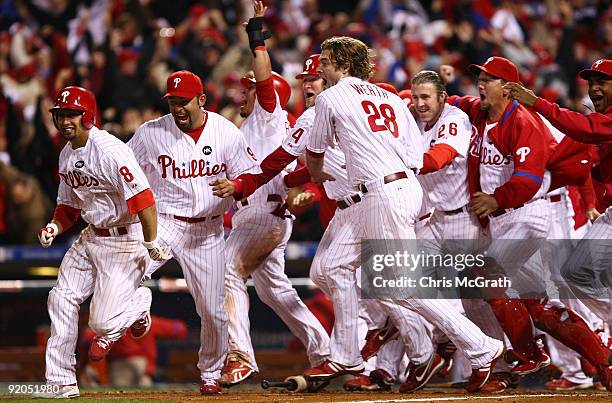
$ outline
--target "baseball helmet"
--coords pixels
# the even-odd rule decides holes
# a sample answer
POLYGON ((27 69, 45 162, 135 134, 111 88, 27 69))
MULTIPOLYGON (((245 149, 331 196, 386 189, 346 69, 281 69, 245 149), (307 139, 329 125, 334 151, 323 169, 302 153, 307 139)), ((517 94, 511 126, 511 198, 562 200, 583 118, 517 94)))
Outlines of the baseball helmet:
POLYGON ((61 90, 56 97, 54 106, 49 110, 53 115, 55 125, 55 111, 62 109, 74 110, 83 112, 82 123, 87 130, 96 125, 96 120, 97 106, 95 98, 92 92, 84 88, 75 86, 69 86, 61 90))
POLYGON ((399 97, 402 98, 408 107, 410 107, 413 103, 412 93, 410 89, 405 89, 401 91, 398 94, 399 97))
POLYGON ((373 83, 377 86, 396 95, 398 95, 398 91, 397 90, 393 85, 383 82, 376 82, 378 83, 373 83))
POLYGON ((296 79, 303 79, 307 76, 314 76, 319 77, 319 73, 317 71, 319 66, 320 58, 320 54, 313 54, 308 57, 304 62, 303 71, 295 76, 296 79))
MULTIPOLYGON (((272 76, 274 88, 279 97, 280 103, 283 109, 285 108, 290 98, 291 94, 291 87, 283 77, 276 72, 272 72, 271 78, 272 76)), ((248 88, 252 85, 256 83, 256 81, 254 77, 247 74, 241 78, 241 83, 243 87, 248 88)))

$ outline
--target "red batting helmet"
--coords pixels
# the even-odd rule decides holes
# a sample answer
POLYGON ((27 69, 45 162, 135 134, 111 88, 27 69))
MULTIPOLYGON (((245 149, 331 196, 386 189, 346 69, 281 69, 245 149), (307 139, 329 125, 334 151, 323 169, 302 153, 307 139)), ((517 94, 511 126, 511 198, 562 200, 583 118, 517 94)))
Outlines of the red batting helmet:
POLYGON ((87 130, 96 125, 96 120, 97 106, 95 98, 92 92, 84 88, 75 86, 69 86, 61 90, 56 97, 54 106, 49 110, 55 117, 55 111, 62 109, 74 110, 83 112, 82 123, 87 130))
POLYGON ((377 83, 373 83, 377 86, 396 95, 398 95, 398 92, 396 88, 390 84, 383 82, 379 82, 377 83))
MULTIPOLYGON (((273 85, 276 92, 278 94, 281 106, 284 110, 288 102, 291 95, 291 87, 283 77, 275 72, 272 72, 273 85)), ((241 83, 245 88, 249 88, 252 85, 256 83, 256 81, 254 77, 247 74, 241 78, 241 83)))
POLYGON ((410 107, 413 103, 412 93, 410 89, 404 89, 398 93, 398 96, 403 99, 408 107, 410 107))
POLYGON ((303 79, 308 76, 314 76, 319 77, 319 73, 317 71, 319 66, 320 58, 320 54, 314 54, 305 59, 304 64, 303 71, 295 76, 296 79, 303 79))

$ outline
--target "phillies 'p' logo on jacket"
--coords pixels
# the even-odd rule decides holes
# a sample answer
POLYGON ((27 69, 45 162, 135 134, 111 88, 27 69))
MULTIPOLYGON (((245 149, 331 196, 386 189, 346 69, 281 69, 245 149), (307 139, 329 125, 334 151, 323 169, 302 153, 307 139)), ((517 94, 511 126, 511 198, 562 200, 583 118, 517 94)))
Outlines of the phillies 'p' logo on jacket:
POLYGON ((520 147, 516 152, 516 154, 520 156, 519 162, 521 162, 521 163, 525 161, 527 156, 531 151, 532 150, 528 147, 520 147))

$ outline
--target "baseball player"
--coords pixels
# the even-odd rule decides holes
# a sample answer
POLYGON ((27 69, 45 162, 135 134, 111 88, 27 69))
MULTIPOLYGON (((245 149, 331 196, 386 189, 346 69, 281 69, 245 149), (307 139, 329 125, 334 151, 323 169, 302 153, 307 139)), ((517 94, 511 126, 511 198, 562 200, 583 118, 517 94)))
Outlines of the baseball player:
MULTIPOLYGON (((609 143, 612 136, 612 60, 602 59, 594 62, 591 68, 580 72, 580 77, 589 81, 589 95, 595 107, 595 112, 585 115, 565 109, 536 96, 530 91, 515 82, 506 85, 512 96, 526 106, 531 107, 547 119, 564 134, 578 141, 591 144, 598 144, 599 164, 594 170, 594 177, 599 177, 606 187, 606 196, 608 201, 612 182, 612 147, 609 143)), ((610 304, 610 289, 602 283, 600 279, 610 275, 609 247, 612 236, 612 211, 609 207, 603 216, 598 218, 573 253, 562 269, 562 274, 574 292, 590 310, 609 324, 612 323, 610 304), (593 254, 590 249, 596 250, 593 254)), ((612 357, 607 357, 608 365, 602 360, 597 366, 602 383, 608 390, 612 390, 612 357)))
MULTIPOLYGON (((450 100, 466 111, 478 132, 473 142, 468 160, 468 177, 472 196, 470 207, 480 218, 488 217, 492 243, 486 252, 512 277, 521 281, 520 269, 539 248, 540 242, 523 243, 520 251, 502 240, 523 239, 543 239, 548 235, 550 224, 550 206, 545 197, 550 181, 550 175, 545 168, 556 142, 542 120, 536 115, 509 98, 510 90, 502 88, 505 82, 518 82, 518 70, 512 62, 500 57, 491 57, 481 66, 472 64, 469 69, 479 76, 480 100, 472 97, 455 98, 450 100)), ((502 295, 493 295, 486 297, 506 334, 523 361, 511 370, 518 375, 536 371, 549 363, 550 359, 537 345, 532 336, 530 315, 536 326, 580 353, 594 365, 600 368, 607 363, 609 352, 584 321, 570 309, 548 303, 547 298, 522 300, 508 298, 502 295)))
POLYGON ((61 152, 59 169, 60 181, 56 208, 52 221, 38 233, 41 246, 49 247, 57 235, 66 230, 81 216, 88 225, 66 254, 59 268, 57 283, 49 293, 48 310, 51 321, 51 332, 46 351, 46 384, 62 386, 42 397, 78 397, 75 350, 78 336, 78 306, 93 294, 90 307, 89 327, 96 333, 89 350, 89 360, 96 361, 103 359, 117 340, 130 328, 133 338, 143 337, 150 327, 151 290, 139 286, 147 263, 147 255, 156 260, 170 259, 169 251, 157 242, 157 215, 155 201, 146 178, 130 149, 113 135, 96 127, 96 102, 93 94, 84 88, 71 86, 60 90, 51 111, 54 124, 63 138, 68 142, 61 152))
MULTIPOLYGON (((316 117, 307 148, 307 163, 313 182, 321 183, 334 178, 323 170, 327 147, 337 143, 345 154, 349 185, 363 194, 353 213, 353 233, 360 239, 415 239, 414 223, 421 206, 422 192, 413 172, 422 166, 422 148, 416 123, 399 97, 365 82, 371 71, 367 47, 360 41, 346 37, 335 37, 323 41, 319 72, 325 81, 325 91, 319 95, 316 105, 316 117)), ((468 391, 477 391, 489 379, 491 363, 504 352, 502 343, 486 336, 472 323, 442 300, 420 300, 412 298, 398 301, 402 306, 418 313, 444 331, 459 348, 463 348, 471 360, 474 370, 468 386, 468 391)), ((314 379, 323 379, 348 373, 353 374, 363 371, 363 365, 359 356, 355 361, 342 363, 330 361, 306 371, 305 375, 314 379)), ((444 360, 432 351, 420 357, 412 357, 417 380, 421 380, 444 365, 444 360)), ((339 294, 334 300, 334 304, 343 304, 350 300, 339 294)), ((356 282, 354 278, 330 278, 331 281, 356 282)), ((407 385, 406 391, 415 390, 422 385, 407 385)), ((345 343, 352 343, 354 337, 345 337, 345 343)))
MULTIPOLYGON (((310 360, 313 365, 319 365, 329 354, 329 337, 324 328, 299 297, 285 273, 285 249, 292 231, 292 217, 285 209, 287 193, 282 174, 278 174, 252 194, 236 203, 238 208, 232 219, 232 229, 227 240, 226 255, 227 264, 226 291, 226 305, 229 316, 229 352, 221 379, 222 384, 229 385, 241 382, 258 370, 250 337, 249 304, 246 281, 250 275, 253 280, 257 294, 264 303, 271 307, 306 348, 310 360)), ((290 93, 290 87, 281 76, 272 73, 267 49, 256 41, 250 42, 254 53, 254 82, 246 78, 246 103, 241 109, 241 115, 246 118, 240 128, 256 155, 265 156, 279 146, 288 133, 289 125, 285 109, 290 93)), ((255 16, 248 21, 247 28, 250 38, 258 37, 266 8, 261 1, 254 1, 255 16)), ((290 164, 287 168, 292 169, 295 164, 290 164)))
MULTIPOLYGON (((231 200, 222 200, 214 196, 210 190, 209 182, 222 178, 239 179, 241 174, 256 170, 256 159, 240 131, 229 121, 217 114, 203 109, 206 98, 200 78, 189 71, 178 71, 167 77, 167 92, 164 97, 168 103, 170 113, 157 119, 146 122, 140 126, 128 144, 133 150, 149 181, 158 202, 160 228, 159 241, 172 249, 183 271, 188 288, 195 302, 197 312, 201 319, 201 342, 198 365, 201 375, 200 393, 205 394, 222 393, 219 379, 228 344, 227 321, 224 286, 226 269, 222 215, 231 205, 231 200)), ((147 267, 146 278, 150 276, 163 263, 157 263, 147 267)))

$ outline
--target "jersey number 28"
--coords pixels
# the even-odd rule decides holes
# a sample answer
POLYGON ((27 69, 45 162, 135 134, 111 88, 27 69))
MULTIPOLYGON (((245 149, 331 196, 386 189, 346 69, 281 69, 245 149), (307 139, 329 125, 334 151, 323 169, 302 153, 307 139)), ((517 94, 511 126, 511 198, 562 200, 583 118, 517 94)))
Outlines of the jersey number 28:
POLYGON ((387 104, 382 104, 378 107, 372 102, 368 100, 364 100, 361 104, 368 117, 368 122, 373 133, 374 132, 383 131, 387 130, 393 134, 393 136, 397 138, 399 136, 398 125, 397 125, 395 112, 391 105, 387 104))

